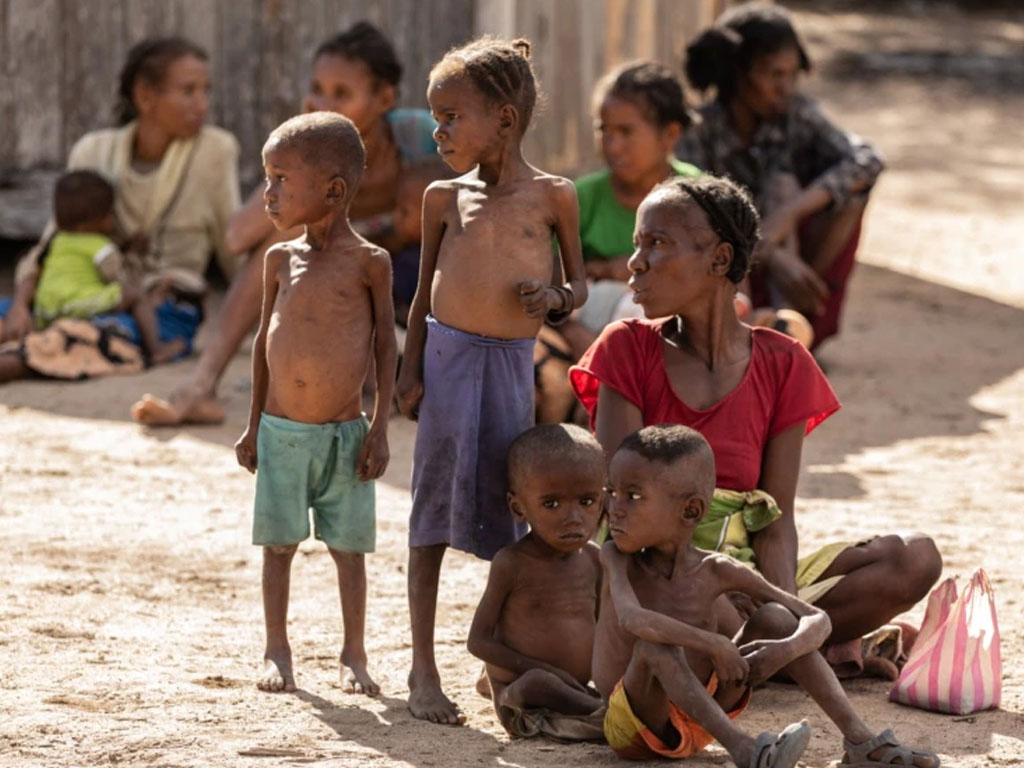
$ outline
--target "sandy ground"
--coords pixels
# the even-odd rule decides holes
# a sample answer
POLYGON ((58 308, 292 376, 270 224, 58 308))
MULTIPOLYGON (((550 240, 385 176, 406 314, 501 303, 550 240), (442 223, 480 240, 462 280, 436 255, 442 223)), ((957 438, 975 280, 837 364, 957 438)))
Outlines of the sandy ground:
MULTIPOLYGON (((236 465, 231 445, 243 426, 248 401, 246 358, 236 358, 222 387, 230 418, 223 427, 149 432, 126 420, 128 406, 141 391, 165 392, 188 374, 192 361, 135 376, 72 385, 26 382, 0 389, 0 547, 7 563, 0 574, 0 766, 357 764, 372 766, 553 766, 621 763, 605 747, 509 741, 471 685, 479 666, 463 648, 470 618, 486 574, 486 564, 456 553, 445 561, 437 644, 442 675, 470 718, 466 728, 445 728, 417 722, 406 712, 404 679, 411 656, 405 600, 405 539, 412 426, 393 421, 393 463, 378 490, 379 552, 367 561, 370 580, 368 646, 383 696, 372 700, 342 692, 337 679, 340 620, 332 563, 321 545, 303 544, 294 568, 291 628, 300 689, 295 695, 261 695, 251 684, 262 644, 258 551, 248 543, 253 479, 236 465)), ((1024 104, 1018 88, 982 88, 969 77, 891 77, 858 85, 827 65, 809 85, 845 123, 878 141, 891 163, 874 198, 843 337, 826 347, 822 358, 845 407, 807 442, 798 505, 801 540, 806 549, 836 538, 918 529, 932 532, 945 556, 946 574, 962 578, 983 564, 997 593, 1004 657, 1002 709, 962 719, 889 705, 886 682, 857 680, 846 689, 870 722, 940 752, 947 766, 1024 765, 1024 682, 1022 601, 1024 532, 1019 523, 1024 497, 1024 213, 1020 208, 1019 126, 1024 104)), ((1024 39, 1024 26, 992 18, 826 16, 807 11, 800 17, 815 52, 825 43, 855 51, 940 50, 956 27, 963 46, 1000 56, 1024 39)), ((796 688, 772 685, 758 692, 743 723, 755 733, 808 715, 815 729, 805 763, 819 767, 840 756, 838 733, 796 688)), ((726 753, 714 746, 691 765, 727 765, 726 753)))

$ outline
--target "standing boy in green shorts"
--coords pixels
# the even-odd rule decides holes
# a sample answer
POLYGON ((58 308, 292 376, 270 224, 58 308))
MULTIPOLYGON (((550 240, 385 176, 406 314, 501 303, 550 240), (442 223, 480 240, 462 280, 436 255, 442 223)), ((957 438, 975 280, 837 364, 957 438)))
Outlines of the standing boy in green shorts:
POLYGON ((340 659, 343 685, 350 690, 374 695, 380 689, 368 674, 364 640, 366 589, 364 555, 375 546, 374 479, 381 475, 389 462, 386 428, 397 364, 389 254, 354 233, 347 214, 365 163, 365 152, 354 123, 336 113, 316 112, 288 120, 273 132, 262 150, 266 179, 266 212, 280 231, 305 224, 303 236, 268 249, 265 260, 262 318, 253 348, 252 400, 248 427, 235 446, 239 464, 257 473, 253 542, 264 547, 263 596, 267 637, 265 668, 257 684, 262 690, 296 690, 286 629, 290 568, 298 543, 309 536, 309 509, 313 509, 316 537, 326 543, 337 567, 345 636, 340 659), (376 399, 371 423, 362 412, 361 392, 372 352, 376 366, 376 399))

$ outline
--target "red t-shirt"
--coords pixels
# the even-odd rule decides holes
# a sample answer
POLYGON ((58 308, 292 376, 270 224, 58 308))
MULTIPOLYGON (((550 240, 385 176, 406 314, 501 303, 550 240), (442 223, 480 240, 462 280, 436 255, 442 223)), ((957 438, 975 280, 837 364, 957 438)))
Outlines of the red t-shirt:
POLYGON ((666 320, 629 319, 610 324, 569 373, 570 381, 579 400, 588 411, 593 429, 600 386, 603 382, 641 410, 644 425, 681 424, 697 429, 709 442, 716 458, 718 488, 742 491, 758 488, 764 447, 772 437, 801 422, 806 422, 806 435, 841 406, 826 377, 808 351, 794 339, 769 328, 753 328, 751 356, 746 372, 737 387, 707 410, 693 410, 673 392, 665 367, 661 329, 666 320))

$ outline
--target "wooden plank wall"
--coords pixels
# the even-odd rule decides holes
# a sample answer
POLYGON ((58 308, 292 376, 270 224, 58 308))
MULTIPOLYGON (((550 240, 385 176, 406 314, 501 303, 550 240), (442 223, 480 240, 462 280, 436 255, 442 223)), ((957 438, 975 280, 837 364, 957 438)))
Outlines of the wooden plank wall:
POLYGON ((425 106, 425 86, 430 67, 449 48, 479 33, 529 37, 534 43, 535 63, 547 99, 528 137, 528 156, 544 169, 571 175, 595 166, 590 111, 590 92, 595 81, 607 68, 630 58, 654 57, 679 69, 679 52, 685 40, 710 21, 729 0, 0 0, 0 210, 0 236, 30 237, 46 219, 45 202, 53 173, 62 167, 71 144, 85 132, 111 124, 118 72, 129 47, 143 37, 175 34, 190 37, 210 52, 213 77, 211 121, 232 131, 242 144, 242 183, 247 190, 260 174, 259 150, 268 131, 297 110, 308 80, 311 54, 319 42, 364 17, 381 27, 393 40, 406 69, 400 96, 402 106, 425 106))
POLYGON ((477 5, 476 32, 496 34, 503 37, 526 37, 533 43, 533 61, 546 99, 527 138, 527 156, 546 170, 572 176, 601 166, 595 149, 591 105, 593 86, 605 71, 623 62, 641 58, 656 59, 682 74, 681 52, 685 44, 729 5, 729 0, 480 0, 477 5))

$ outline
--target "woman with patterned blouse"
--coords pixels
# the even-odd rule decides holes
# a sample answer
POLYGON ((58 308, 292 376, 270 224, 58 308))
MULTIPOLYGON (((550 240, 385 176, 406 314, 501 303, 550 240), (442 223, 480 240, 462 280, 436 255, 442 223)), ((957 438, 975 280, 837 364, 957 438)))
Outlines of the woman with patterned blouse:
POLYGON ((867 196, 884 166, 879 153, 866 141, 833 125, 812 99, 796 90, 798 75, 811 67, 808 55, 785 9, 751 2, 731 9, 687 46, 686 71, 690 83, 701 92, 713 88, 716 97, 699 110, 703 121, 686 132, 677 146, 677 155, 712 174, 727 175, 748 188, 762 216, 761 270, 752 275, 753 304, 795 308, 811 320, 817 344, 837 332, 847 281, 851 273, 867 196))

